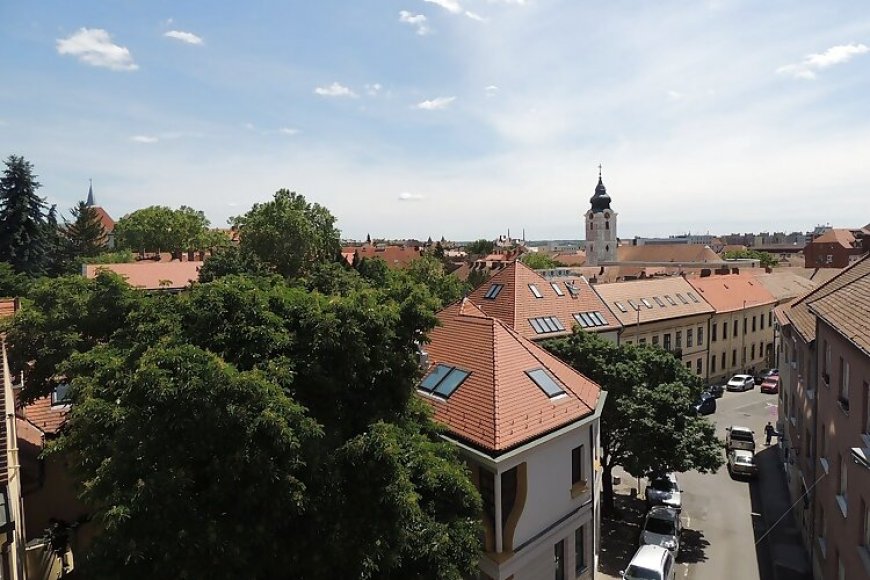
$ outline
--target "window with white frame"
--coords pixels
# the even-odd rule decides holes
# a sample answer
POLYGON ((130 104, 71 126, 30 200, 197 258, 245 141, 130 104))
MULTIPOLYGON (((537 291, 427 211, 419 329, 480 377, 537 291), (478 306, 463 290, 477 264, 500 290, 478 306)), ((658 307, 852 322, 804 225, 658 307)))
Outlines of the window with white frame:
POLYGON ((71 401, 69 395, 69 384, 63 383, 56 386, 51 393, 51 406, 58 406, 69 405, 71 401))
POLYGON ((703 346, 703 327, 698 327, 697 332, 697 343, 699 347, 703 346))

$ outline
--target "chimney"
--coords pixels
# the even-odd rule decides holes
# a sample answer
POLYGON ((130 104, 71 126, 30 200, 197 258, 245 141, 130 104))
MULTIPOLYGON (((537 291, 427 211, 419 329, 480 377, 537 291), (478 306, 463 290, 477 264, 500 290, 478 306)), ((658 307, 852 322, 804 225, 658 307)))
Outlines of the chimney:
POLYGON ((731 273, 734 274, 739 274, 740 272, 739 268, 736 267, 732 267, 734 268, 731 268, 731 273))

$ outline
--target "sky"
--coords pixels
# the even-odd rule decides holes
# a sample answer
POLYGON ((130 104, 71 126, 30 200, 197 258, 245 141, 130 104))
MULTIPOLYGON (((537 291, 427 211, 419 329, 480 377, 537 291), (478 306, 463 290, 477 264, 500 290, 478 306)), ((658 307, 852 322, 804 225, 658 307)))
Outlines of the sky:
POLYGON ((870 11, 864 1, 637 0, 413 0, 190 2, 114 0, 0 2, 0 156, 22 155, 33 164, 45 197, 64 211, 86 196, 90 177, 98 203, 116 218, 147 205, 190 206, 204 211, 216 228, 285 187, 331 210, 344 237, 491 239, 508 230, 531 239, 583 239, 583 217, 597 183, 599 163, 619 221, 619 236, 809 230, 818 224, 857 228, 870 220, 870 11))

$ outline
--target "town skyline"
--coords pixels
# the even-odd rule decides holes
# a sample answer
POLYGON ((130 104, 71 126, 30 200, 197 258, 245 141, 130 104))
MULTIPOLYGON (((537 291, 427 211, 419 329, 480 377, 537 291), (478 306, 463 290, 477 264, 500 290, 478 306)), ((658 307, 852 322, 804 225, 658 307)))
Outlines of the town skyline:
POLYGON ((723 0, 688 7, 670 1, 641 9, 526 0, 408 0, 350 9, 338 2, 283 5, 267 2, 256 13, 227 4, 212 13, 162 2, 136 7, 85 2, 70 6, 60 2, 5 7, 0 29, 0 63, 19 82, 0 91, 0 150, 31 160, 44 187, 39 192, 64 211, 86 196, 88 178, 93 178, 96 198, 117 217, 149 205, 188 205, 203 210, 216 227, 284 187, 332 209, 344 237, 419 237, 427 233, 462 240, 525 227, 528 239, 581 239, 582 218, 595 187, 599 162, 620 223, 620 237, 810 229, 817 224, 859 228, 869 220, 853 211, 865 204, 870 172, 862 157, 870 132, 865 95, 870 77, 870 17, 850 3, 758 6, 723 0))

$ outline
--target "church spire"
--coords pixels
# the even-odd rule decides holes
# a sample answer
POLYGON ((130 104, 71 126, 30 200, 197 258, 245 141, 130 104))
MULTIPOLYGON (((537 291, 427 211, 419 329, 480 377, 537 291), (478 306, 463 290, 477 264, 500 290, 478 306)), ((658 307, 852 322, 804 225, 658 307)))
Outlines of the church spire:
POLYGON ((94 199, 94 197, 92 185, 92 179, 89 179, 89 188, 88 195, 86 203, 87 206, 92 207, 96 205, 94 199))

